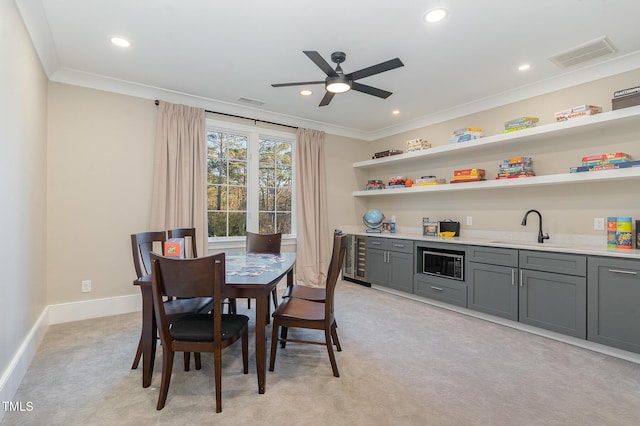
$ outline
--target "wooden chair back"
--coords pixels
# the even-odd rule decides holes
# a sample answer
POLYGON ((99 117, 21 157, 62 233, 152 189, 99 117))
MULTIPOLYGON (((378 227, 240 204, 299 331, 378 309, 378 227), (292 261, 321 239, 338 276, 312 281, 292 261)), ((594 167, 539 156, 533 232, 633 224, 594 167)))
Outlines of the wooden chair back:
POLYGON ((163 231, 150 231, 131 235, 131 243, 134 267, 136 271, 137 278, 141 278, 147 275, 151 274, 151 265, 150 254, 154 249, 154 245, 161 250, 159 252, 164 254, 164 243, 166 240, 166 233, 163 231))
POLYGON ((334 296, 336 285, 342 269, 347 245, 347 236, 343 235, 341 231, 337 230, 334 232, 333 247, 332 254, 327 274, 325 306, 325 321, 333 322, 334 308, 334 296))
POLYGON ((197 247, 196 232, 195 228, 177 228, 168 230, 168 239, 175 238, 184 238, 185 258, 197 258, 197 247))
POLYGON ((222 291, 225 281, 225 253, 192 259, 184 259, 164 257, 152 252, 150 256, 153 263, 152 285, 154 305, 161 340, 163 344, 171 344, 171 338, 169 332, 169 322, 165 313, 164 304, 164 297, 175 297, 180 299, 204 297, 214 297, 214 332, 220 331, 221 323, 221 310, 222 291))
POLYGON ((266 234, 257 234, 259 233, 246 232, 246 252, 265 253, 279 253, 281 250, 282 233, 266 234))

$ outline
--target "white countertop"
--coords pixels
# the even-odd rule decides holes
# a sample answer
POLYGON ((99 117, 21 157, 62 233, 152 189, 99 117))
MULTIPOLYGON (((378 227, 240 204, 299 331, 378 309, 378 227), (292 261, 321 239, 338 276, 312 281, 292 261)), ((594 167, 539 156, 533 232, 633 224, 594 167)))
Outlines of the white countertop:
POLYGON ((571 236, 563 235, 555 236, 554 241, 541 243, 536 243, 537 234, 529 233, 508 233, 473 231, 462 232, 461 237, 448 238, 426 237, 414 231, 395 233, 367 233, 364 227, 352 226, 345 226, 339 229, 348 234, 397 239, 401 239, 417 241, 467 245, 486 246, 515 249, 534 250, 549 252, 568 253, 621 258, 640 259, 640 249, 627 250, 621 249, 607 249, 606 241, 598 237, 584 236, 571 236), (533 241, 523 240, 523 236, 534 239, 533 241))

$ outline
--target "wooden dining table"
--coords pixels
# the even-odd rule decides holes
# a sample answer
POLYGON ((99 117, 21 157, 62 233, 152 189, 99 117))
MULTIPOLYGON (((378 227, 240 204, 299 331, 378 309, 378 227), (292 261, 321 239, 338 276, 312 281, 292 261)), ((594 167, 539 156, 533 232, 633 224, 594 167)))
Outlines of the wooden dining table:
MULTIPOLYGON (((231 298, 256 298, 255 309, 255 335, 256 367, 258 379, 258 390, 261 395, 265 392, 266 378, 266 337, 265 328, 268 321, 270 293, 286 274, 288 286, 292 286, 296 253, 276 253, 272 254, 243 252, 226 252, 225 257, 226 274, 224 296, 231 298)), ((155 358, 157 338, 157 327, 152 297, 151 276, 148 275, 134 281, 134 285, 140 286, 142 296, 142 383, 144 388, 149 387, 151 383, 155 358)))

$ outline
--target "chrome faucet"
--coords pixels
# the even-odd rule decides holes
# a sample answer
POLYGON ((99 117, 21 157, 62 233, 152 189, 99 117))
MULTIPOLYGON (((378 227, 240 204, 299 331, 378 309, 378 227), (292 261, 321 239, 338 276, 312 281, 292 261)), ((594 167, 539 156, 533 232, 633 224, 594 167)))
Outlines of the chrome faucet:
POLYGON ((526 212, 521 223, 522 226, 526 226, 527 222, 527 218, 529 214, 533 212, 537 214, 539 218, 539 226, 538 239, 538 243, 543 243, 545 239, 549 239, 549 235, 543 235, 542 228, 542 216, 540 212, 536 210, 533 209, 526 212))

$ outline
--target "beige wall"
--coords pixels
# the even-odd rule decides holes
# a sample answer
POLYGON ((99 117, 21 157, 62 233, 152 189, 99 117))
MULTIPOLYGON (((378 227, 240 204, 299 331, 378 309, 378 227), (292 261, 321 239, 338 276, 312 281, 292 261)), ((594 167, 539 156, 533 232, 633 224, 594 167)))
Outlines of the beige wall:
MULTIPOLYGON (((46 278, 46 168, 46 132, 47 80, 24 27, 12 1, 1 1, 0 6, 0 54, 2 61, 0 68, 0 127, 2 134, 0 157, 0 196, 1 200, 0 221, 3 225, 0 259, 2 270, 0 306, 0 378, 8 369, 12 359, 45 308, 46 278)), ((0 400, 4 401, 12 396, 12 385, 0 379, 0 400)))
POLYGON ((85 300, 140 293, 132 284, 135 274, 131 258, 130 234, 149 230, 155 128, 157 107, 149 100, 56 83, 49 83, 49 92, 47 202, 48 304, 85 300), (81 280, 92 280, 92 292, 81 293, 81 280))
MULTIPOLYGON (((640 220, 640 206, 637 201, 638 182, 617 182, 609 183, 550 186, 530 188, 487 190, 364 198, 366 207, 380 209, 387 216, 396 215, 399 232, 404 227, 419 227, 423 216, 438 220, 449 218, 462 221, 462 230, 477 230, 521 232, 535 232, 535 226, 521 227, 520 222, 525 211, 532 208, 538 209, 543 213, 545 228, 552 237, 563 233, 589 235, 605 238, 604 231, 593 231, 593 217, 630 216, 640 220), (473 225, 469 227, 465 224, 466 216, 473 216, 473 225)), ((424 175, 433 175, 450 180, 454 170, 475 167, 484 168, 491 178, 495 177, 499 163, 512 156, 533 156, 533 167, 538 175, 567 173, 569 168, 580 164, 582 156, 617 151, 626 152, 640 160, 640 131, 628 126, 622 129, 595 132, 579 137, 568 137, 558 140, 551 135, 548 140, 523 144, 497 150, 488 148, 485 152, 434 161, 425 160, 424 164, 415 167, 395 166, 357 172, 358 186, 363 189, 367 179, 372 178, 387 180, 390 176, 403 175, 414 178, 424 175)), ((499 134, 505 121, 520 116, 535 116, 540 118, 540 125, 554 122, 554 112, 582 104, 602 105, 605 111, 611 111, 611 96, 615 90, 636 86, 640 80, 640 69, 627 73, 449 121, 375 141, 367 146, 360 160, 369 159, 374 152, 391 148, 404 149, 406 140, 417 138, 427 139, 434 146, 445 145, 449 136, 454 129, 462 127, 482 127, 485 135, 499 134)))

